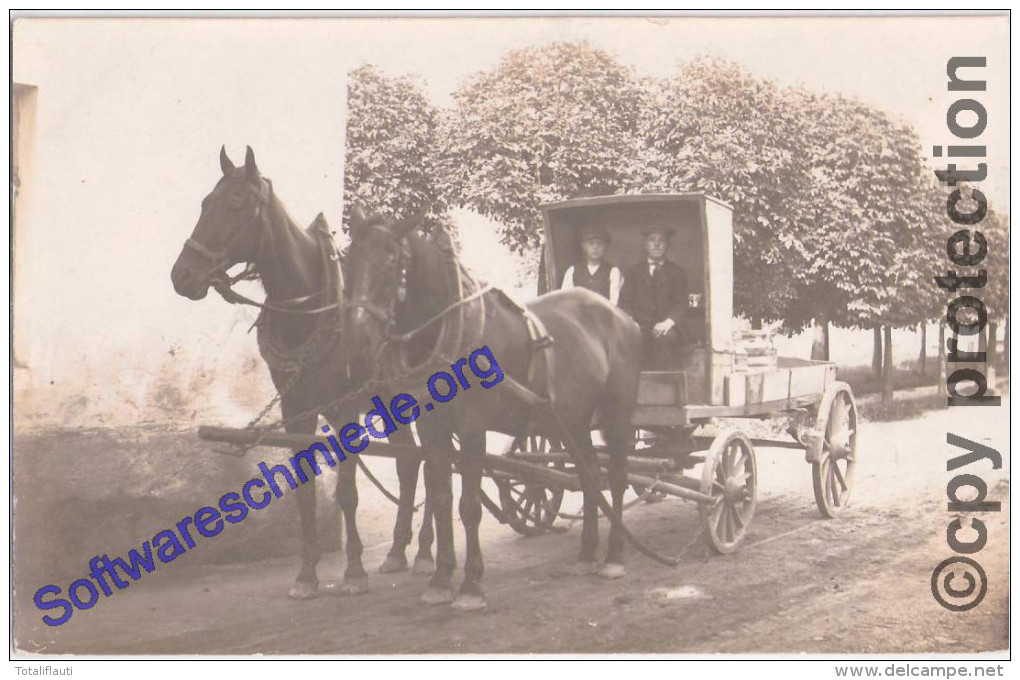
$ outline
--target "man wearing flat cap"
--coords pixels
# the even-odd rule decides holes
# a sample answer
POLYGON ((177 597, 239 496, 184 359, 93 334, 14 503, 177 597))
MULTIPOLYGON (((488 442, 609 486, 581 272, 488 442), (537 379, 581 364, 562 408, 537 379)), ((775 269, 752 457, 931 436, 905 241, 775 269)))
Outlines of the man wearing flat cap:
POLYGON ((644 339, 644 368, 648 370, 675 370, 678 362, 678 346, 687 304, 687 283, 683 270, 676 264, 665 258, 674 229, 664 225, 653 225, 643 230, 646 258, 629 268, 625 274, 625 282, 620 295, 620 307, 629 313, 640 326, 644 339))
POLYGON ((565 290, 576 287, 583 287, 599 294, 608 299, 614 304, 618 304, 623 278, 621 271, 608 261, 604 260, 605 251, 612 242, 606 227, 600 226, 585 226, 579 233, 582 256, 577 264, 568 268, 564 275, 561 288, 565 290))

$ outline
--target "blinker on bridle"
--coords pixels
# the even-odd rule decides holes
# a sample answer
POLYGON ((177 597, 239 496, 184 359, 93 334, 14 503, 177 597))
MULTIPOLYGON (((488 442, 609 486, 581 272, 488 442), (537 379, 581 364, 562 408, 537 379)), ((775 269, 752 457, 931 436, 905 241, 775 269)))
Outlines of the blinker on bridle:
POLYGON ((362 309, 378 319, 385 327, 385 335, 389 337, 396 318, 396 305, 405 301, 407 296, 407 264, 411 257, 409 240, 406 236, 399 239, 384 222, 375 222, 366 227, 381 231, 393 241, 398 242, 400 250, 398 269, 396 293, 387 307, 379 305, 362 295, 343 303, 343 307, 353 309, 362 309))

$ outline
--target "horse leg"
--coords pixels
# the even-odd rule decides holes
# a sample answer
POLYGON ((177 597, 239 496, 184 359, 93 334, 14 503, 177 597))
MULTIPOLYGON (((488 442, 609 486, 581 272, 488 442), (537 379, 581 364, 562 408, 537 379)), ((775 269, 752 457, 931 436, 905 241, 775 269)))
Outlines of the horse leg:
MULTIPOLYGON (((299 574, 288 592, 289 597, 301 600, 315 598, 318 594, 318 581, 315 567, 322 553, 318 543, 316 513, 316 482, 312 478, 308 483, 300 484, 296 492, 302 539, 302 548, 301 552, 302 564, 299 574)), ((311 416, 286 423, 287 433, 301 433, 314 437, 315 428, 317 423, 317 416, 311 416)), ((298 410, 285 403, 282 407, 285 420, 289 410, 298 410)))
POLYGON ((597 494, 600 493, 599 466, 592 447, 588 425, 580 427, 569 427, 571 441, 577 448, 575 455, 583 457, 586 470, 579 469, 583 498, 582 544, 578 559, 573 569, 574 575, 586 575, 598 572, 596 556, 599 539, 597 494))
MULTIPOLYGON (((407 562, 405 551, 412 538, 412 526, 415 500, 420 464, 420 457, 409 454, 400 454, 395 461, 399 482, 399 499, 397 515, 394 527, 392 546, 379 571, 383 573, 396 573, 407 570, 407 562)), ((398 430, 389 437, 392 442, 403 444, 414 444, 409 430, 398 430)))
MULTIPOLYGON (((426 496, 421 526, 419 533, 419 549, 414 561, 413 574, 418 575, 429 575, 434 574, 436 569, 435 562, 432 556, 432 546, 435 538, 434 527, 434 516, 432 505, 426 496)), ((418 464, 422 464, 419 459, 418 464)))
MULTIPOLYGON (((625 423, 621 426, 610 426, 606 431, 610 458, 609 469, 609 479, 613 508, 616 515, 622 519, 623 505, 623 498, 627 485, 627 455, 632 445, 630 427, 625 423)), ((608 550, 605 563, 598 573, 601 577, 611 579, 622 578, 625 574, 623 559, 625 539, 617 524, 612 522, 608 540, 608 550)))
POLYGON ((337 487, 337 499, 342 510, 347 536, 346 554, 347 558, 347 565, 341 590, 345 594, 360 594, 368 591, 368 579, 362 563, 363 546, 357 527, 357 509, 359 500, 356 482, 357 464, 352 460, 346 460, 339 463, 336 468, 338 476, 337 487))
POLYGON ((425 462, 425 476, 427 500, 432 506, 436 526, 437 548, 436 570, 431 579, 427 589, 420 599, 425 604, 442 604, 452 602, 453 594, 451 582, 452 574, 456 566, 456 560, 453 539, 452 512, 452 473, 450 439, 448 435, 444 438, 440 437, 429 437, 429 441, 423 440, 422 445, 430 450, 425 462))
POLYGON ((465 578, 452 605, 456 609, 463 611, 474 611, 484 609, 486 605, 481 586, 484 564, 479 541, 479 529, 482 513, 480 490, 483 468, 483 457, 485 450, 485 430, 465 435, 462 431, 460 461, 458 466, 461 476, 461 494, 459 511, 466 538, 466 557, 464 569, 465 578))

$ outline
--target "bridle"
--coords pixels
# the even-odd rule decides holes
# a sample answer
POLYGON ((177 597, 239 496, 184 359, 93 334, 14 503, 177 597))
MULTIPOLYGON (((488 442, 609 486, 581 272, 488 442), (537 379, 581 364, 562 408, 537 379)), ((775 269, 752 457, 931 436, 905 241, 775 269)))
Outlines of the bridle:
MULTIPOLYGON (((260 191, 259 196, 256 200, 255 211, 248 223, 248 227, 239 229, 221 250, 213 250, 193 237, 186 239, 184 246, 194 251, 209 262, 207 276, 209 283, 225 301, 231 304, 243 304, 282 313, 297 314, 317 314, 340 308, 342 299, 311 310, 297 309, 291 306, 307 302, 329 291, 330 272, 326 272, 324 288, 312 294, 273 302, 258 302, 233 290, 232 286, 241 280, 253 280, 259 277, 255 264, 261 257, 270 226, 266 215, 268 206, 272 205, 274 195, 272 182, 269 178, 261 177, 265 184, 265 191, 260 191), (247 262, 244 270, 235 276, 230 276, 227 271, 233 264, 230 254, 238 243, 250 234, 253 223, 258 235, 258 244, 253 257, 247 262)), ((333 250, 325 261, 338 261, 339 256, 331 242, 323 245, 333 250)), ((321 241, 328 241, 327 233, 321 241)))
POLYGON ((407 269, 411 256, 409 237, 398 238, 384 223, 377 222, 365 227, 377 230, 398 243, 400 252, 398 261, 396 293, 385 307, 374 302, 364 295, 360 295, 341 304, 344 309, 361 309, 380 321, 384 327, 384 339, 390 338, 396 319, 396 307, 398 302, 402 302, 406 299, 407 289, 407 269))
MULTIPOLYGON (((407 292, 407 272, 411 254, 410 237, 397 235, 384 223, 374 223, 366 227, 378 230, 397 243, 399 247, 396 288, 396 293, 386 306, 379 305, 361 294, 341 304, 346 309, 362 309, 380 321, 384 327, 382 339, 375 351, 372 362, 378 370, 385 364, 381 359, 389 348, 404 346, 416 336, 437 322, 443 321, 438 344, 451 343, 457 351, 465 339, 466 333, 480 338, 484 333, 485 309, 484 296, 494 289, 490 284, 477 285, 465 271, 453 251, 452 246, 448 246, 448 258, 451 268, 450 292, 454 300, 438 312, 408 331, 398 334, 393 332, 396 321, 397 304, 406 300, 407 292), (465 306, 476 301, 480 303, 476 326, 468 332, 463 312, 465 306), (464 296, 465 281, 469 281, 476 290, 464 296), (462 312, 452 323, 448 324, 450 314, 458 309, 462 312)), ((405 376, 409 369, 404 351, 397 351, 405 376)), ((429 353, 431 359, 443 359, 442 352, 443 348, 438 346, 429 353)))

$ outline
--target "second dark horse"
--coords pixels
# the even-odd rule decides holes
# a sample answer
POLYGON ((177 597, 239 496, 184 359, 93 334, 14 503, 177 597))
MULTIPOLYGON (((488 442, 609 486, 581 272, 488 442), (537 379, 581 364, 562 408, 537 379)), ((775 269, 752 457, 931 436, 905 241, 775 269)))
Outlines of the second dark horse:
MULTIPOLYGON (((641 333, 635 322, 605 299, 584 289, 559 291, 538 298, 521 309, 497 291, 481 288, 461 271, 448 239, 420 237, 412 220, 393 224, 373 217, 352 224, 352 240, 347 271, 349 309, 346 330, 350 334, 351 368, 371 365, 381 352, 403 352, 398 364, 413 366, 420 362, 424 373, 450 365, 427 368, 433 356, 440 363, 487 345, 507 378, 492 390, 473 390, 427 415, 428 426, 419 430, 425 455, 425 478, 428 499, 436 518, 437 569, 422 599, 428 603, 450 602, 461 611, 485 608, 481 584, 483 565, 479 534, 486 429, 520 436, 524 431, 543 432, 556 439, 566 440, 587 471, 598 469, 589 433, 597 409, 610 451, 609 480, 615 510, 619 514, 626 485, 626 456, 633 440, 630 420, 637 397, 641 356, 641 333), (454 599, 451 580, 455 564, 452 522, 451 464, 455 461, 462 480, 460 515, 465 531, 467 551, 463 583, 454 599), (476 346, 441 347, 445 323, 457 323, 454 315, 469 304, 477 308, 463 335, 476 346), (536 349, 536 333, 529 332, 529 314, 537 319, 554 342, 552 358, 536 349), (549 399, 551 405, 540 402, 525 406, 526 390, 510 391, 514 383, 549 399), (459 452, 451 447, 452 434, 459 436, 459 452)), ((624 532, 614 521, 604 566, 596 565, 599 481, 585 474, 582 543, 575 571, 613 578, 623 576, 624 532)))

